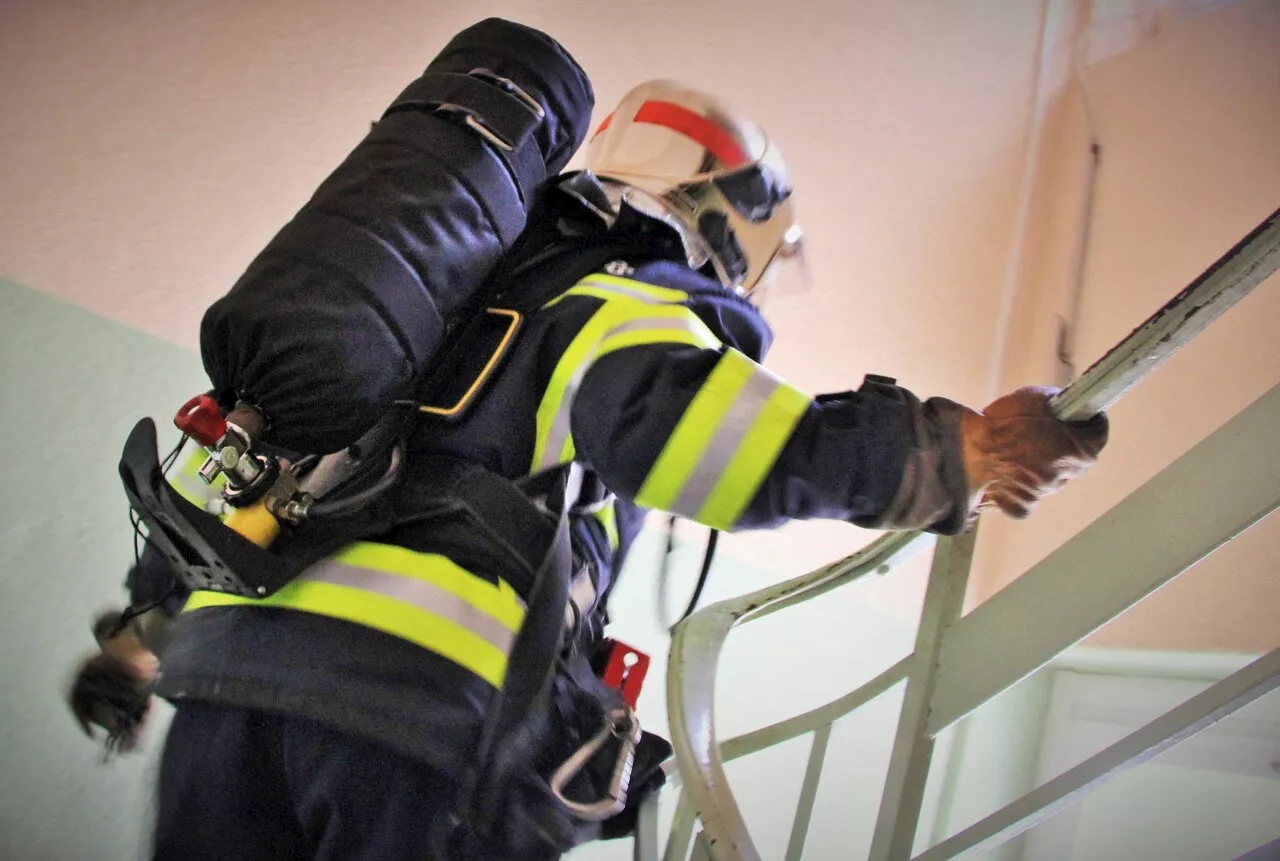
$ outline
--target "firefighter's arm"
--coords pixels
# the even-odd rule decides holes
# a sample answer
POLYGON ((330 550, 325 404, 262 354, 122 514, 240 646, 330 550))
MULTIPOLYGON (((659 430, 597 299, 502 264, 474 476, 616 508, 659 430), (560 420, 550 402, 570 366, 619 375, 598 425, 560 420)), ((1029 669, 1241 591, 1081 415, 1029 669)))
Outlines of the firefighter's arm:
POLYGON ((948 534, 960 531, 972 517, 985 490, 992 501, 1014 516, 1024 516, 1029 505, 1090 465, 1105 441, 1105 418, 1083 429, 1059 422, 1047 413, 1048 390, 1017 394, 994 403, 991 417, 939 397, 922 402, 890 381, 872 378, 857 392, 810 397, 735 350, 680 344, 649 344, 611 352, 597 359, 584 374, 573 408, 573 434, 579 457, 591 465, 614 491, 645 506, 673 512, 718 529, 737 530, 772 526, 789 519, 840 519, 879 529, 921 529, 948 534))
POLYGON ((151 705, 151 691, 160 669, 158 658, 147 640, 146 628, 164 611, 158 608, 129 621, 124 620, 118 611, 103 613, 94 621, 93 632, 100 651, 81 662, 68 692, 68 704, 82 731, 92 739, 98 729, 105 731, 105 742, 108 752, 126 752, 136 748, 151 705))
POLYGON ((186 598, 187 591, 160 552, 148 545, 128 574, 126 584, 130 597, 130 610, 102 612, 94 621, 92 631, 99 651, 82 660, 68 690, 68 704, 82 731, 92 738, 98 729, 104 730, 107 751, 128 752, 137 746, 152 703, 152 688, 160 671, 159 655, 167 642, 174 619, 186 598))
MULTIPOLYGON (((151 544, 144 545, 137 561, 129 570, 124 584, 129 596, 130 610, 100 613, 91 627, 99 651, 81 660, 67 694, 69 707, 81 730, 92 739, 98 729, 104 730, 107 751, 128 752, 136 747, 151 707, 151 691, 160 670, 159 654, 163 651, 173 623, 189 593, 163 554, 151 544)), ((204 455, 198 451, 168 477, 175 491, 194 504, 202 506, 218 499, 220 483, 210 488, 198 479, 197 472, 204 455)))

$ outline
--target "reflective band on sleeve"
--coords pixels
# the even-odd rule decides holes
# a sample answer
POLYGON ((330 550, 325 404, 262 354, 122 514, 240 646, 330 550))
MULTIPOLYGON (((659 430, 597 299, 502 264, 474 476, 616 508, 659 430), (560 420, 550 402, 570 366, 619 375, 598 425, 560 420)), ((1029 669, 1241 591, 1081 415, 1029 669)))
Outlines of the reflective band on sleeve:
POLYGON ((480 676, 495 687, 502 687, 510 650, 525 614, 525 606, 506 582, 491 583, 466 571, 443 556, 361 541, 331 559, 313 565, 276 593, 261 600, 210 592, 194 592, 183 612, 218 606, 264 606, 308 612, 352 622, 405 639, 446 658, 480 676))
POLYGON ((718 529, 730 529, 736 524, 778 458, 800 420, 813 402, 810 396, 786 383, 779 381, 778 387, 769 398, 705 502, 694 516, 697 521, 718 529))
POLYGON ((681 306, 669 305, 651 306, 628 302, 604 304, 580 331, 558 363, 538 411, 535 450, 531 471, 536 472, 572 460, 576 453, 571 436, 572 406, 581 380, 596 359, 611 352, 633 346, 656 344, 680 344, 716 350, 720 344, 708 327, 691 312, 681 306))
POLYGON ((686 516, 717 529, 731 529, 754 496, 812 400, 736 350, 728 350, 690 404, 654 464, 636 497, 637 504, 686 516))
POLYGON ((772 386, 762 394, 756 391, 757 403, 739 397, 743 389, 755 376, 753 363, 737 350, 728 350, 717 364, 684 413, 654 464, 636 496, 636 502, 645 507, 668 511, 697 510, 727 463, 763 399, 772 391, 772 386), (693 505, 689 501, 677 508, 685 490, 691 484, 704 490, 693 505), (736 426, 725 427, 725 417, 740 410, 739 401, 750 413, 739 417, 736 426), (713 438, 719 445, 712 449, 713 438))

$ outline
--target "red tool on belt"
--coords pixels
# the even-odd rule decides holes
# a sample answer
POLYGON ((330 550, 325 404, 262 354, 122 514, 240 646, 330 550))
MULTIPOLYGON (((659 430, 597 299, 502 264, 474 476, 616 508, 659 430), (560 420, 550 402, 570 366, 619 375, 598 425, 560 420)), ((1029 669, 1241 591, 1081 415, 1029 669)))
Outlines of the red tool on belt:
POLYGON ((650 662, 650 656, 618 640, 607 639, 604 644, 608 652, 601 678, 605 684, 619 690, 628 706, 635 708, 650 662))

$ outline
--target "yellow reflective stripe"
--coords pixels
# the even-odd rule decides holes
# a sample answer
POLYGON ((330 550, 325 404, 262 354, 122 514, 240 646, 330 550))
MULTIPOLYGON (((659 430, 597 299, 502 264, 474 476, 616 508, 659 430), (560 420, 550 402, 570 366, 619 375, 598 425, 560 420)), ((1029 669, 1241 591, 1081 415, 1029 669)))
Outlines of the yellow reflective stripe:
POLYGON ((680 514, 721 530, 731 528, 753 498, 812 399, 736 350, 728 349, 692 400, 647 475, 635 499, 641 505, 680 514))
POLYGON ((638 328, 641 323, 647 324, 650 329, 658 329, 663 322, 670 322, 671 328, 684 329, 697 332, 707 341, 718 346, 719 342, 709 328, 688 308, 678 305, 649 305, 638 303, 614 302, 605 306, 609 311, 616 330, 638 328))
POLYGON ((497 688, 502 687, 508 658, 504 651, 454 621, 398 600, 346 586, 296 579, 266 599, 252 599, 209 592, 194 592, 188 600, 184 612, 210 607, 240 605, 277 607, 322 615, 362 625, 406 640, 442 656, 467 669, 497 688))
MULTIPOLYGON (((575 384, 580 371, 589 360, 595 347, 614 323, 610 307, 607 303, 597 310, 575 337, 557 364, 538 410, 536 418, 536 437, 533 465, 534 470, 549 459, 546 450, 552 427, 571 386, 575 384)), ((558 463, 561 452, 552 452, 551 465, 558 463)))
POLYGON ((606 301, 627 300, 635 302, 677 304, 685 302, 688 298, 688 294, 678 289, 663 287, 603 273, 598 273, 588 277, 544 305, 544 308, 552 307, 569 296, 588 296, 602 299, 606 301))
POLYGON ((625 301, 607 303, 600 307, 575 338, 557 365, 538 410, 534 457, 530 471, 546 469, 572 460, 577 454, 571 434, 571 413, 578 386, 592 363, 602 355, 631 346, 668 343, 718 349, 720 343, 708 327, 687 308, 673 305, 654 305, 625 301))
POLYGON ((744 386, 754 374, 755 364, 740 352, 731 349, 726 351, 692 401, 659 455, 636 496, 636 502, 645 507, 668 511, 675 510, 676 502, 695 469, 703 459, 707 448, 719 429, 728 407, 733 404, 744 386))
POLYGON ((457 663, 495 686, 501 685, 509 652, 525 615, 525 607, 510 585, 502 581, 493 584, 468 572, 444 556, 369 542, 358 542, 332 558, 313 565, 273 595, 259 600, 205 591, 193 592, 183 612, 218 606, 264 606, 308 612, 352 622, 405 639, 457 663))
POLYGON ((671 302, 684 302, 688 297, 687 292, 674 288, 650 284, 633 279, 609 274, 604 272, 598 272, 589 276, 584 281, 639 290, 662 301, 671 302))
POLYGON ((791 436, 796 426, 812 402, 808 395, 788 384, 781 382, 769 398, 695 518, 699 522, 717 529, 731 529, 754 496, 791 436))
POLYGON ((661 303, 678 304, 688 301, 688 293, 679 289, 650 284, 637 280, 601 273, 596 273, 581 281, 578 286, 589 286, 616 290, 617 294, 627 295, 638 294, 661 303))
POLYGON ((543 305, 543 310, 553 307, 565 299, 575 296, 581 296, 597 298, 607 302, 617 299, 619 294, 606 288, 598 288, 582 285, 576 285, 543 305))
POLYGON ((625 348, 659 343, 666 344, 681 344, 704 349, 714 349, 721 345, 708 330, 703 333, 706 325, 697 320, 697 325, 679 328, 657 328, 626 332, 612 335, 601 342, 600 347, 594 358, 598 359, 608 354, 625 348))
POLYGON ((333 557, 333 562, 417 579, 449 593, 478 610, 500 621, 510 631, 518 630, 523 621, 525 613, 524 604, 509 584, 501 580, 493 583, 476 576, 444 556, 432 553, 425 553, 398 546, 368 542, 355 542, 333 557))
POLYGON ((594 516, 603 526, 605 530, 609 547, 614 550, 618 549, 620 542, 617 524, 616 511, 616 504, 613 500, 595 512, 594 516))

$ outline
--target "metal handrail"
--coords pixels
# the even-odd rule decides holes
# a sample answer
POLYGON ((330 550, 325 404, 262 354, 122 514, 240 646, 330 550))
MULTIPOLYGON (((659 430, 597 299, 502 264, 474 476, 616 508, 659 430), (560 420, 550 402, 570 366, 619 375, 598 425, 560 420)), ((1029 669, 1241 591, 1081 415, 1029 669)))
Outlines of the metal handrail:
MULTIPOLYGON (((732 628, 764 617, 793 604, 813 598, 874 572, 884 574, 935 539, 917 532, 886 534, 856 553, 813 572, 749 594, 709 605, 682 622, 673 633, 667 686, 673 747, 682 783, 705 829, 728 847, 725 856, 750 861, 759 859, 741 814, 729 790, 723 769, 724 753, 716 739, 714 727, 714 687, 719 656, 727 634, 732 628)), ((803 734, 846 713, 836 702, 828 706, 735 740, 744 748, 757 749, 803 734)))
MULTIPOLYGON (((888 689, 905 674, 912 655, 868 684, 826 706, 723 743, 717 740, 714 725, 714 692, 719 659, 726 636, 735 627, 851 582, 873 571, 886 573, 904 558, 908 548, 920 549, 928 536, 914 533, 887 534, 848 558, 775 586, 708 606, 683 621, 673 633, 667 682, 669 720, 677 765, 685 793, 681 805, 690 828, 690 806, 707 834, 707 852, 724 861, 760 861, 723 769, 725 760, 816 730, 888 689)), ((1276 211, 1051 401, 1059 417, 1080 421, 1105 410, 1280 267, 1280 210, 1276 211)))

